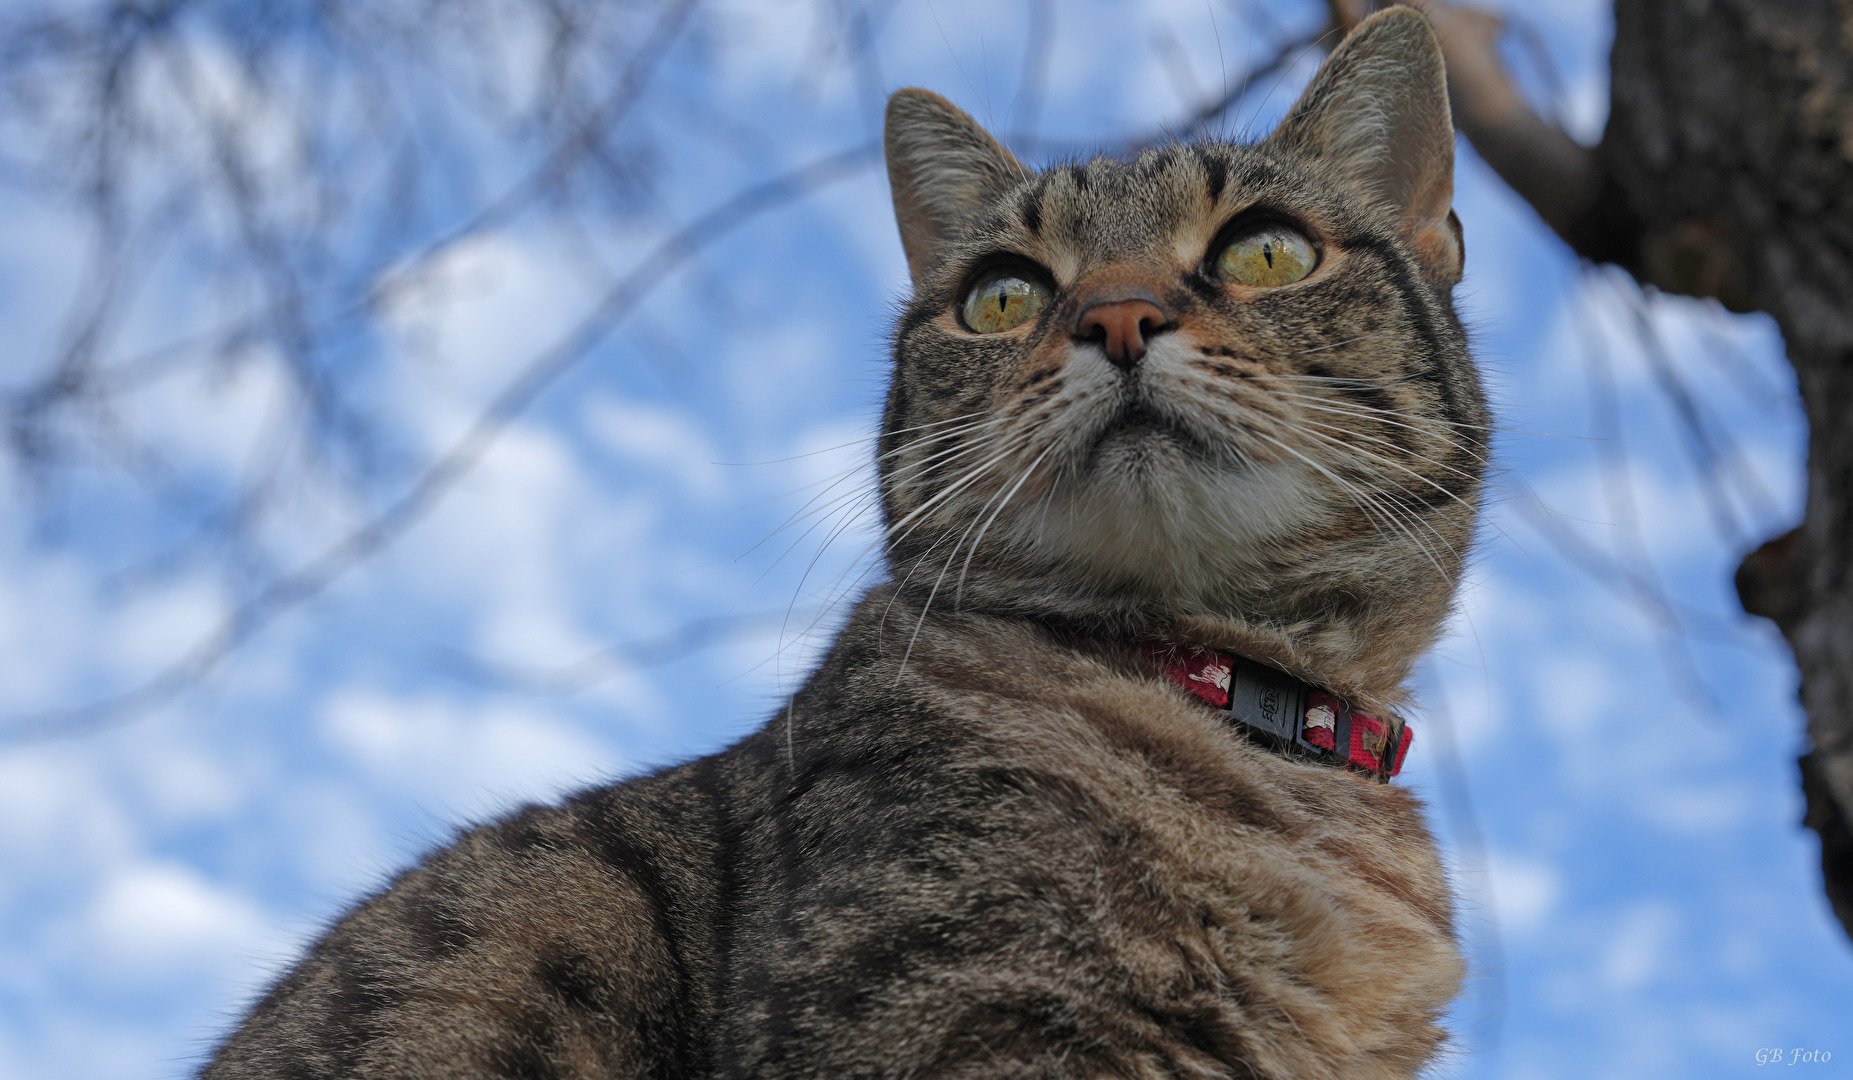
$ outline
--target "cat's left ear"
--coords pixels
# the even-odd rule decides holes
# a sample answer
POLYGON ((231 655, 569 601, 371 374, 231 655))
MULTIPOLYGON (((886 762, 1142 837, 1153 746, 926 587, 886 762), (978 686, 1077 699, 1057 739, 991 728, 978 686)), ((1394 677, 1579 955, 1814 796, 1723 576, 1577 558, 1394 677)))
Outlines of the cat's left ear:
POLYGON ((1443 55, 1428 22, 1412 8, 1398 5, 1364 19, 1332 53, 1270 140, 1318 155, 1399 210, 1404 238, 1411 243, 1429 278, 1446 288, 1460 280, 1464 252, 1459 221, 1452 211, 1454 142, 1443 55))
POLYGON ((971 117, 942 97, 923 89, 898 90, 890 99, 886 111, 884 146, 898 225, 912 278, 917 288, 938 260, 946 238, 961 222, 990 205, 998 193, 1027 174, 1027 170, 971 117))

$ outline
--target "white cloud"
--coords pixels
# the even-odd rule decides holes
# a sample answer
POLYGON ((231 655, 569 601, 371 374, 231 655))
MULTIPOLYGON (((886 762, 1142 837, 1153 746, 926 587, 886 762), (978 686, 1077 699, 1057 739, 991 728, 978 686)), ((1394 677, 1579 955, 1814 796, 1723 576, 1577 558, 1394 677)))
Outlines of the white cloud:
POLYGON ((725 392, 729 415, 745 419, 745 433, 762 443, 789 430, 790 417, 813 415, 819 386, 834 385, 843 375, 834 365, 843 354, 841 327, 809 321, 789 320, 740 336, 726 349, 715 384, 725 392))
POLYGON ((647 404, 625 401, 605 392, 590 397, 581 410, 586 431, 603 447, 626 460, 676 478, 684 493, 708 500, 720 492, 724 482, 719 453, 704 430, 674 405, 647 404))
POLYGON ((289 376, 282 360, 269 348, 249 349, 234 362, 178 371, 123 399, 124 426, 155 447, 185 481, 195 472, 218 484, 252 470, 252 460, 265 451, 294 406, 289 376))
POLYGON ((145 591, 102 622, 108 637, 90 642, 92 649, 111 660, 115 677, 124 682, 145 678, 156 670, 177 662, 223 620, 227 608, 212 583, 197 578, 183 579, 165 587, 145 591))
POLYGON ((1612 989, 1634 989, 1651 980, 1665 975, 1671 946, 1676 938, 1681 918, 1678 908, 1662 900, 1639 901, 1620 914, 1611 929, 1601 963, 1600 974, 1604 983, 1612 989))
POLYGON ((598 643, 579 625, 580 612, 620 606, 648 573, 652 527, 661 513, 652 500, 633 498, 615 502, 607 498, 562 437, 534 424, 517 424, 507 430, 461 486, 387 560, 392 572, 376 575, 385 586, 409 587, 427 603, 458 613, 455 629, 442 644, 480 648, 496 658, 553 663, 592 650, 598 643))
MULTIPOLYGON (((1699 839, 1726 834, 1751 816, 1754 804, 1750 791, 1737 778, 1717 775, 1694 778, 1684 768, 1669 776, 1634 788, 1636 812, 1644 819, 1672 832, 1699 839)), ((1695 759, 1694 744, 1699 742, 1722 743, 1721 732, 1698 730, 1677 741, 1683 764, 1695 759)), ((1696 725, 1702 722, 1698 717, 1683 719, 1686 724, 1696 725)), ((1722 746, 1713 745, 1711 757, 1719 757, 1722 746)), ((1680 724, 1683 718, 1669 717, 1671 724, 1680 724)))
MULTIPOLYGON (((882 300, 903 300, 911 294, 912 286, 892 206, 889 185, 881 170, 872 168, 865 174, 844 182, 827 202, 818 207, 847 238, 853 250, 859 254, 871 292, 882 300)), ((880 308, 861 313, 860 323, 867 330, 865 348, 871 359, 885 357, 887 324, 890 308, 885 304, 880 308)))
POLYGON ((1502 930, 1512 934, 1530 934, 1545 926, 1556 909, 1562 890, 1561 875, 1550 863, 1497 853, 1489 859, 1488 881, 1502 930))
POLYGON ((1608 81, 1591 71, 1565 81, 1556 119, 1572 137, 1585 145, 1594 146, 1600 142, 1609 113, 1608 81))
POLYGON ((250 777, 242 776, 223 748, 209 749, 189 739, 184 742, 171 738, 139 741, 152 744, 136 748, 133 775, 149 813, 167 822, 213 821, 234 810, 244 799, 250 777))
POLYGON ((216 970, 231 970, 245 952, 263 945, 269 920, 247 899, 209 881, 190 868, 180 864, 151 862, 122 867, 103 882, 88 910, 84 928, 91 951, 90 964, 101 979, 172 977, 178 970, 206 966, 216 970))
POLYGON ((1716 557, 1718 542, 1702 491, 1683 462, 1669 456, 1658 432, 1636 432, 1630 439, 1625 467, 1617 466, 1603 479, 1608 466, 1589 459, 1566 461, 1532 478, 1541 505, 1555 517, 1554 528, 1573 533, 1594 551, 1625 554, 1644 542, 1661 574, 1687 560, 1716 557), (1608 496, 1611 488, 1627 501, 1617 507, 1608 496))
MULTIPOLYGON (((0 667, 0 699, 14 703, 16 708, 51 705, 68 691, 72 678, 89 665, 90 636, 94 631, 94 571, 77 559, 30 548, 15 535, 0 535, 0 654, 8 658, 0 667)), ((23 520, 21 515, 8 515, 14 523, 23 520)), ((9 498, 5 504, 10 508, 20 505, 9 498)))
MULTIPOLYGON (((94 862, 119 857, 133 850, 139 838, 120 797, 111 790, 105 761, 67 746, 16 747, 0 755, 0 850, 9 866, 37 868, 37 872, 57 871, 58 876, 83 875, 94 862)), ((0 874, 0 898, 28 883, 22 877, 0 874)))
MULTIPOLYGON (((805 73, 807 66, 814 66, 819 56, 814 50, 826 44, 818 35, 830 33, 830 27, 817 25, 822 12, 799 0, 723 0, 715 5, 724 53, 716 71, 722 96, 739 99, 790 89, 795 75, 805 73)), ((844 61, 840 39, 826 47, 833 49, 828 64, 840 73, 844 61)), ((846 80, 839 75, 835 81, 839 92, 846 80)))
MULTIPOLYGON (((259 956, 263 961, 292 954, 296 943, 360 894, 373 891, 434 843, 454 821, 448 817, 432 820, 428 812, 415 821, 383 811, 379 800, 382 793, 405 794, 395 781, 374 779, 380 774, 348 765, 311 774, 280 777, 277 818, 262 834, 288 856, 290 870, 314 886, 279 913, 292 917, 295 923, 273 933, 273 948, 259 956)), ((412 798, 423 797, 423 789, 411 789, 412 798)))
POLYGON ((370 691, 346 690, 333 697, 322 710, 319 729, 329 744, 393 787, 435 800, 445 812, 472 817, 502 809, 512 800, 544 798, 611 775, 622 766, 610 748, 595 741, 579 729, 541 711, 496 704, 472 707, 433 696, 397 698, 370 691))
POLYGON ((592 302, 586 277, 543 238, 506 232, 492 232, 461 241, 415 273, 395 269, 387 278, 395 284, 388 322, 395 347, 404 361, 392 367, 399 382, 394 395, 402 418, 422 433, 431 451, 448 448, 494 394, 589 311, 592 302))
POLYGON ((1602 742, 1601 733, 1615 723, 1650 723, 1651 716, 1631 716, 1627 697, 1619 695, 1613 665, 1577 649, 1544 654, 1533 658, 1526 677, 1530 689, 1525 702, 1518 706, 1521 714, 1535 719, 1543 734, 1558 741, 1561 752, 1572 755, 1597 750, 1602 742))

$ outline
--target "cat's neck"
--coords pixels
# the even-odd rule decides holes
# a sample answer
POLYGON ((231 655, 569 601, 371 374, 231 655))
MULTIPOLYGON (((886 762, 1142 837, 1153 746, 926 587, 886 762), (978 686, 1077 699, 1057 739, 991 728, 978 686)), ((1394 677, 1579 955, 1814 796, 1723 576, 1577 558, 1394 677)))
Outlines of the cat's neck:
POLYGON ((1152 641, 1227 652, 1272 666, 1367 711, 1396 715, 1410 704, 1406 684, 1426 639, 1411 650, 1408 642, 1382 642, 1359 633, 1355 622, 1306 620, 1292 623, 1228 614, 1178 610, 1156 602, 1083 596, 1071 590, 988 589, 980 582, 969 582, 963 595, 891 583, 874 589, 870 598, 907 613, 906 623, 949 630, 968 620, 997 620, 1019 624, 1078 649, 1135 652, 1152 641))

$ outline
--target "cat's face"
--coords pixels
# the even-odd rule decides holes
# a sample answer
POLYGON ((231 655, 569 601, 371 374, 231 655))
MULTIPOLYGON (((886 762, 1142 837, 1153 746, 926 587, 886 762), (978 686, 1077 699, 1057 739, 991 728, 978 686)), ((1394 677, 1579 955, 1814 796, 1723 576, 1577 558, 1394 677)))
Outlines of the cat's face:
POLYGON ((1147 151, 1131 163, 1101 158, 1032 175, 947 102, 914 90, 897 95, 889 110, 890 170, 916 290, 896 332, 896 365, 880 459, 891 565, 906 587, 968 601, 1086 614, 1153 611, 1289 625, 1378 601, 1437 624, 1471 536, 1485 449, 1485 405, 1447 294, 1459 274, 1459 227, 1450 214, 1452 145, 1438 63, 1425 24, 1414 13, 1369 24, 1339 49, 1277 134, 1254 147, 1212 143, 1147 151))

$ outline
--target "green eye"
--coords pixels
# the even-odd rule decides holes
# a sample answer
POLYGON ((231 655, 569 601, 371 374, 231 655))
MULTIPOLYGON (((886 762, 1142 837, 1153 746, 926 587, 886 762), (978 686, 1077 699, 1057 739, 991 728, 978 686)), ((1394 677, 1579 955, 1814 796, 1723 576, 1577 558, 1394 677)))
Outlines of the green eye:
POLYGON ((1049 303, 1050 291, 1042 284, 1006 271, 984 277, 974 286, 964 301, 962 312, 965 326, 980 334, 1001 332, 1018 326, 1035 317, 1049 303))
POLYGON ((1285 285, 1305 278, 1317 262, 1317 254, 1310 240, 1297 230, 1281 224, 1265 224, 1234 238, 1216 258, 1216 273, 1225 281, 1251 286, 1268 287, 1285 285))

